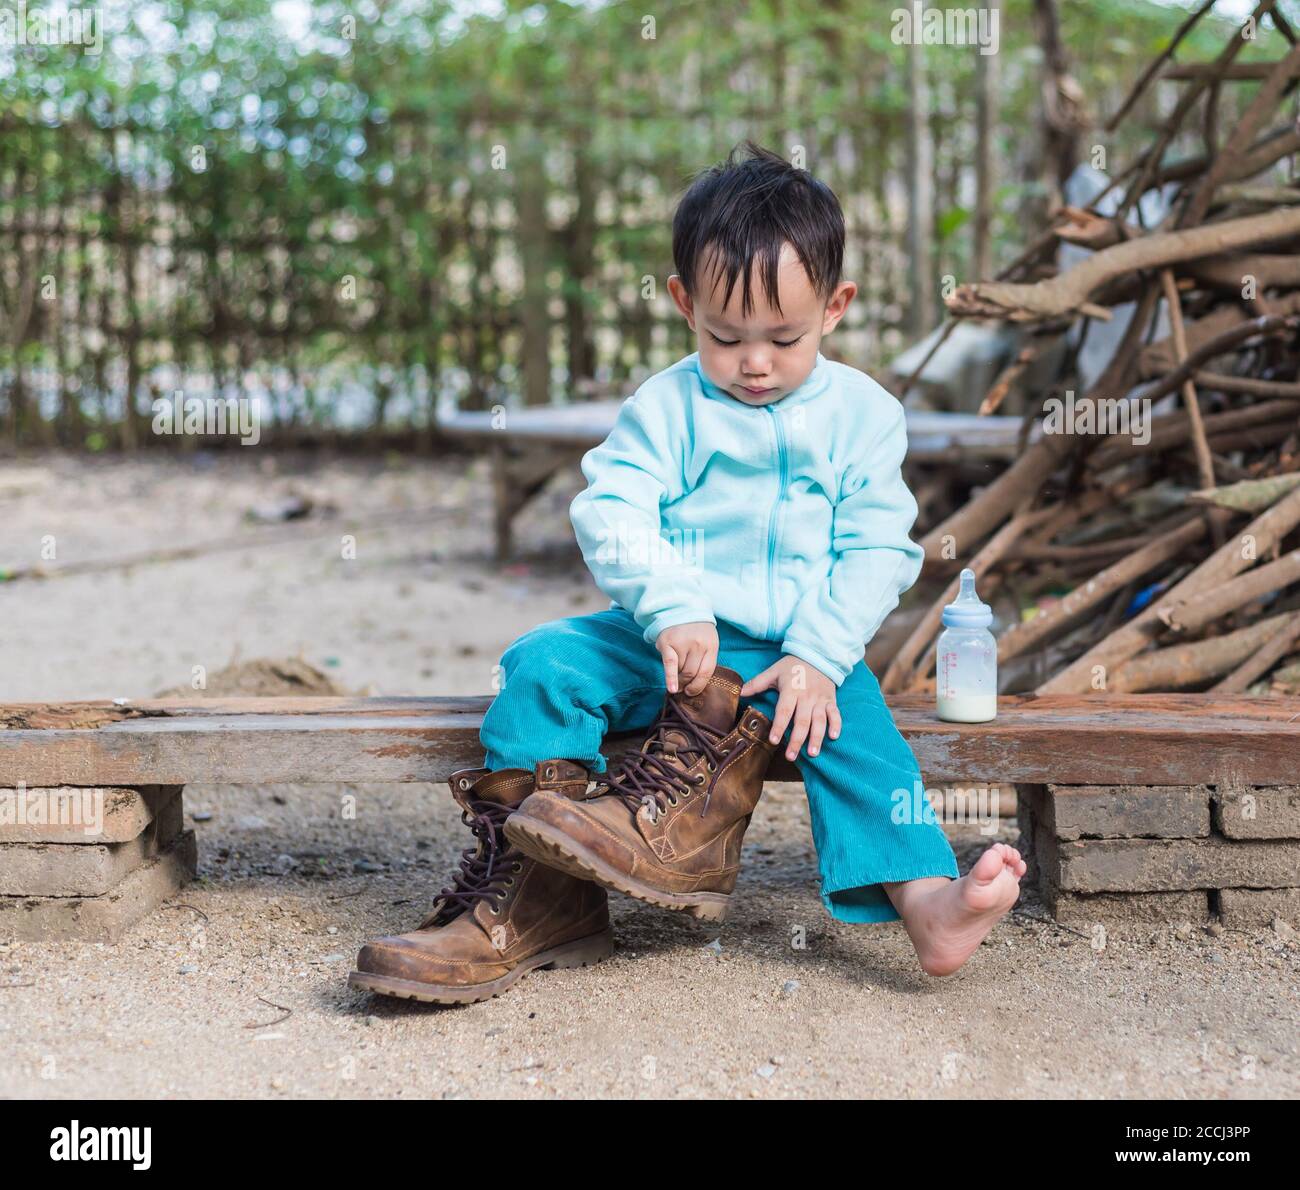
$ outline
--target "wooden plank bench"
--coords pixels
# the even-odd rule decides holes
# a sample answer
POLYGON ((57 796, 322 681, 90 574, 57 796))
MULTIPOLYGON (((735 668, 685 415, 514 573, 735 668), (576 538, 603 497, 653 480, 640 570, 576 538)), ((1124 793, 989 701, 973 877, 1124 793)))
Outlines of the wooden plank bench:
MULTIPOLYGON (((497 558, 503 560, 510 556, 513 519, 561 468, 577 464, 585 452, 603 441, 613 427, 623 399, 504 410, 504 415, 491 411, 464 411, 438 418, 437 429, 442 438, 489 451, 492 458, 495 508, 494 517, 497 558)), ((935 463, 952 459, 957 452, 965 459, 1014 460, 1023 448, 1018 442, 1023 421, 1020 417, 906 410, 909 463, 935 463)), ((1036 425, 1031 432, 1031 442, 1042 432, 1036 425)))
MULTIPOLYGON (((1002 697, 992 723, 960 725, 939 721, 927 696, 902 696, 889 700, 895 720, 917 756, 927 787, 1016 785, 1022 843, 1049 908, 1061 920, 1155 919, 1206 920, 1215 913, 1244 925, 1295 915, 1300 889, 1300 699, 1154 694, 1002 697)), ((190 783, 437 782, 483 759, 478 733, 488 697, 461 698, 214 698, 0 706, 0 937, 112 937, 175 890, 194 872, 194 840, 181 821, 183 786, 190 783), (89 836, 77 822, 19 823, 15 811, 20 796, 52 818, 74 816, 78 798, 97 801, 111 829, 89 836)), ((797 768, 777 755, 769 780, 799 780, 797 768)), ((630 739, 611 736, 604 751, 615 755, 630 739)))

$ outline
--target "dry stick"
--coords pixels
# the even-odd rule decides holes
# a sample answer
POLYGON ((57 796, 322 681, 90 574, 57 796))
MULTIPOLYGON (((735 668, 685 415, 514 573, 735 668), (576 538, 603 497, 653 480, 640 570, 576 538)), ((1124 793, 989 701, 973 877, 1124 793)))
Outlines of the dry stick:
POLYGON ((1251 683, 1261 677, 1288 652, 1291 647, 1300 637, 1300 611, 1292 614, 1277 633, 1256 652, 1225 678, 1210 689, 1211 693, 1240 693, 1245 691, 1251 683))
POLYGON ((1294 77, 1300 73, 1300 45, 1293 45, 1289 52, 1273 66, 1268 78, 1260 89, 1228 138, 1225 147, 1215 158, 1206 174, 1202 178, 1188 205, 1178 219, 1178 225, 1184 227, 1195 226, 1201 221, 1208 210, 1215 191, 1244 156, 1243 147, 1252 140, 1267 121, 1278 111, 1283 93, 1294 77))
MULTIPOLYGON (((941 564, 944 541, 950 537, 957 541, 976 541, 995 528, 1021 501, 1037 492, 1048 477, 1085 442, 1078 435, 1044 435, 991 484, 929 532, 920 543, 925 551, 927 564, 941 564)), ((1158 292, 1153 285, 1148 285, 1141 296, 1133 316, 1118 347, 1100 378, 1087 395, 1087 399, 1098 399, 1127 389, 1131 369, 1155 308, 1158 292)))
POLYGON ((1275 475, 1248 479, 1226 487, 1219 487, 1213 490, 1192 492, 1187 497, 1188 503, 1208 504, 1238 512, 1255 513, 1275 502, 1282 495, 1300 483, 1300 472, 1293 471, 1275 475))
MULTIPOLYGON (((1189 417, 1202 486, 1208 488, 1216 485, 1212 462, 1203 424, 1195 387, 1189 376, 1182 384, 1182 393, 1189 417)), ((1182 365, 1188 356, 1181 309, 1181 300, 1176 287, 1172 271, 1167 268, 1161 270, 1160 278, 1165 298, 1174 344, 1176 365, 1182 365)))
POLYGON ((1205 362, 1235 347, 1258 334, 1268 335, 1300 326, 1300 318, 1270 314, 1245 321, 1217 335, 1203 343, 1169 373, 1135 396, 1135 400, 1153 401, 1176 389, 1205 362))
POLYGON ((980 282, 959 286, 944 300, 949 310, 958 315, 1008 318, 1013 321, 1043 320, 1077 311, 1106 283, 1143 269, 1151 269, 1300 235, 1300 209, 1284 207, 1256 215, 1138 237, 1099 251, 1065 272, 1036 283, 980 282))
POLYGON ((1158 690, 1166 691, 1195 685, 1228 672, 1255 652, 1273 636, 1291 614, 1281 614, 1227 634, 1191 644, 1183 644, 1161 649, 1129 661, 1109 675, 1108 691, 1125 693, 1158 690))
MULTIPOLYGON (((1209 83, 1229 67, 1245 43, 1242 33, 1247 26, 1242 26, 1229 40, 1204 77, 1192 80, 1177 102, 1174 110, 1164 124, 1157 139, 1142 156, 1137 181, 1127 191, 1117 214, 1120 220, 1126 219, 1128 212, 1148 187, 1153 167, 1158 168, 1166 150, 1177 134, 1185 118, 1209 83)), ((1275 0, 1261 0, 1250 18, 1256 23, 1274 7, 1275 0)))
POLYGON ((1199 371, 1194 374, 1198 383, 1207 388, 1211 388, 1224 393, 1238 393, 1284 400, 1293 400, 1300 399, 1300 383, 1275 382, 1247 377, 1230 376, 1211 372, 1199 371))
POLYGON ((1227 541, 1163 597, 1126 624, 1100 641, 1058 674, 1036 689, 1035 694, 1083 693, 1092 688, 1091 678, 1094 669, 1100 667, 1104 674, 1114 670, 1142 650, 1164 627, 1160 612, 1170 606, 1226 581, 1247 568, 1258 555, 1268 552, 1300 522, 1300 488, 1296 488, 1251 522, 1236 540, 1227 541), (1248 558, 1240 543, 1245 538, 1253 539, 1254 550, 1248 558))
MULTIPOLYGON (((886 671, 881 687, 886 692, 908 689, 921 674, 914 673, 917 661, 933 638, 939 626, 944 606, 956 598, 960 585, 959 576, 950 583, 921 619, 897 653, 886 671)), ((985 544, 968 564, 978 580, 999 560, 1013 542, 1027 529, 1045 520, 1055 512, 1055 508, 1044 508, 1033 512, 1022 510, 985 544)))
MULTIPOLYGON (((1257 317, 1284 317, 1300 313, 1300 291, 1269 300, 1269 308, 1252 314, 1236 303, 1219 305, 1210 312, 1193 321, 1186 321, 1184 327, 1189 349, 1194 353, 1220 335, 1237 328, 1257 317)), ((1172 337, 1167 335, 1150 343, 1140 352, 1138 361, 1139 377, 1144 380, 1163 378, 1174 366, 1172 337)))
POLYGON ((1040 349, 1028 347, 1021 350, 1014 361, 1005 368, 996 379, 983 400, 978 410, 978 415, 989 415, 996 412, 1016 381, 1027 369, 1039 353, 1040 349))
POLYGON ((1205 0, 1201 7, 1189 16, 1178 29, 1169 44, 1161 54, 1148 65, 1116 112, 1104 125, 1106 133, 1113 132, 1123 118, 1144 92, 1165 62, 1170 59, 1182 41, 1200 19, 1214 4, 1217 0, 1205 0))
POLYGON ((998 662, 1002 663, 1049 639, 1131 582, 1173 558, 1205 535, 1205 523, 1199 519, 1181 526, 1083 582, 1055 605, 1041 611, 1026 623, 1014 626, 998 640, 998 662))
POLYGON ((1038 543, 1025 543, 1008 551, 1008 560, 1049 561, 1092 563, 1108 562, 1117 554, 1127 554, 1141 549, 1162 538, 1165 534, 1189 523, 1204 523, 1205 517, 1184 511, 1170 524, 1161 525, 1155 532, 1079 545, 1061 545, 1038 543))
MULTIPOLYGON (((1180 448, 1190 438, 1190 425, 1187 413, 1181 412, 1152 418, 1149 442, 1117 441, 1097 450, 1088 460, 1089 466, 1100 473, 1119 462, 1180 448)), ((1234 432, 1264 426, 1279 428, 1291 425, 1300 412, 1292 401, 1271 401, 1210 415, 1204 420, 1211 447, 1222 446, 1236 436, 1234 432)))
MULTIPOLYGON (((1300 285, 1300 259, 1293 255, 1259 253, 1250 255, 1202 259, 1186 263, 1181 270, 1205 287, 1221 288, 1240 295, 1247 277, 1252 278, 1257 293, 1279 288, 1290 288, 1300 285)), ((1297 202, 1300 202, 1300 190, 1296 190, 1297 202)))
POLYGON ((1044 544, 1050 543, 1056 536, 1081 520, 1099 510, 1113 505, 1148 485, 1150 479, 1143 470, 1121 478, 1105 487, 1090 491, 1064 505, 1058 505, 1052 518, 1025 535, 1024 540, 1044 544))
POLYGON ((1159 615, 1164 624, 1173 631, 1194 632, 1256 599, 1277 591, 1300 579, 1300 549, 1284 555, 1277 560, 1252 570, 1230 582, 1194 597, 1162 608, 1159 615))

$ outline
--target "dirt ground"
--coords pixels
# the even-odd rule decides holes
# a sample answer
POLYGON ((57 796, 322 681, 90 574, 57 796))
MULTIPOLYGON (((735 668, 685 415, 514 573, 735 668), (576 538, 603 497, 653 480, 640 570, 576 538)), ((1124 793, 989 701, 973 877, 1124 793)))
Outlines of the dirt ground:
MULTIPOLYGON (((712 928, 620 897, 611 902, 618 942, 614 958, 592 969, 532 974, 499 1000, 451 1010, 369 997, 345 984, 356 951, 369 937, 415 927, 468 841, 444 786, 322 785, 272 788, 187 787, 185 808, 199 839, 200 879, 113 945, 0 943, 0 1097, 802 1097, 807 1096, 1292 1098, 1299 1093, 1296 942, 1280 934, 1150 926, 1097 947, 1086 934, 1049 923, 1030 891, 957 975, 939 980, 921 974, 901 925, 847 926, 831 921, 817 897, 815 860, 801 786, 770 785, 751 826, 733 917, 712 928), (356 819, 340 816, 343 794, 357 795, 356 819)), ((489 485, 481 462, 309 462, 232 454, 180 462, 25 458, 22 482, 7 486, 0 464, 0 569, 44 564, 62 566, 217 542, 223 547, 191 558, 0 583, 0 702, 151 695, 236 659, 301 656, 348 690, 411 695, 487 693, 502 648, 538 621, 606 608, 571 543, 566 513, 571 486, 557 484, 518 524, 531 553, 505 569, 491 561, 489 485), (260 528, 243 515, 301 492, 337 507, 337 515, 260 528), (356 537, 356 559, 343 559, 342 534, 356 537)), ((990 840, 971 826, 949 830, 963 871, 990 840)), ((1011 819, 991 839, 1017 840, 1011 819)))

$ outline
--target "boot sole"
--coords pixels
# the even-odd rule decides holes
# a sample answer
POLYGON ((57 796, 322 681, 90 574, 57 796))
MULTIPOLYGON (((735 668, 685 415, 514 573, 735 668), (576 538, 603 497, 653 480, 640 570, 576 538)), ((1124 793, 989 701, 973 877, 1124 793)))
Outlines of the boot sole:
POLYGON ((711 892, 672 894, 643 882, 617 869, 565 834, 548 824, 516 812, 505 823, 504 831, 508 840, 527 855, 551 867, 656 906, 686 913, 702 921, 717 922, 724 920, 729 906, 730 894, 711 892))
POLYGON ((449 1005, 477 1003, 501 995, 526 974, 538 969, 553 970, 587 967, 610 957, 613 950, 613 930, 606 931, 544 951, 521 961, 509 972, 495 980, 475 985, 443 985, 403 979, 354 970, 348 976, 349 985, 383 995, 427 1003, 449 1005))

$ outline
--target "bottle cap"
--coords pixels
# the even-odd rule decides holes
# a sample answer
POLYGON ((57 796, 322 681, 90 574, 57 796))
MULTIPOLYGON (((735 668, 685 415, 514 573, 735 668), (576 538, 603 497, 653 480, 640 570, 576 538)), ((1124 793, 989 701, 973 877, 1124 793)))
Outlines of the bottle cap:
POLYGON ((959 592, 954 602, 945 605, 942 614, 942 622, 945 627, 976 628, 988 627, 992 622, 993 617, 991 607, 980 600, 975 589, 975 572, 967 567, 961 571, 959 592))

